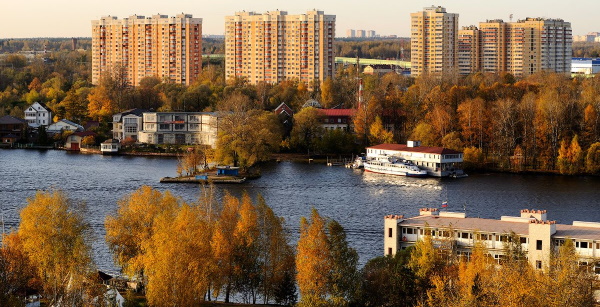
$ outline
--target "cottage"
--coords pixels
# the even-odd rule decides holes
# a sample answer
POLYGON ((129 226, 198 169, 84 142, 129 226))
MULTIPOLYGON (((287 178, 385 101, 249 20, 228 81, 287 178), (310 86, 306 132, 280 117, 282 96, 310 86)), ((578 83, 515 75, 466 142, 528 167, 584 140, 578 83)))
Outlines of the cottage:
POLYGON ((40 126, 49 126, 52 122, 52 111, 44 104, 40 102, 35 102, 25 110, 25 119, 30 127, 34 128, 38 128, 40 126))
POLYGON ((64 146, 64 149, 74 151, 79 151, 83 144, 82 144, 85 137, 90 136, 94 137, 97 135, 95 132, 89 131, 84 131, 80 132, 77 132, 70 135, 66 138, 64 146))
POLYGON ((318 110, 324 115, 322 126, 325 130, 341 130, 349 132, 353 131, 353 124, 352 117, 355 115, 356 111, 355 109, 322 109, 318 110))
POLYGON ((78 124, 66 119, 61 119, 61 120, 48 126, 45 131, 50 134, 59 134, 67 131, 74 132, 79 132, 84 131, 84 127, 78 124))
POLYGON ((2 145, 6 146, 16 142, 22 139, 26 134, 28 124, 25 120, 11 116, 7 115, 0 118, 0 141, 2 145))
POLYGON ((104 155, 117 154, 121 147, 120 141, 115 139, 109 139, 101 143, 101 153, 104 155))

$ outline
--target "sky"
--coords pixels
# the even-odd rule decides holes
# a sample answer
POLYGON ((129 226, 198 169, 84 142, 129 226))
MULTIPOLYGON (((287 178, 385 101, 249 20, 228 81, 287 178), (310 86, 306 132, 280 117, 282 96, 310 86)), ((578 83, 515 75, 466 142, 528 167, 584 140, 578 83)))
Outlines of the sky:
POLYGON ((198 0, 49 0, 6 0, 12 2, 8 5, 4 5, 0 19, 0 38, 61 37, 91 37, 91 21, 109 15, 123 18, 134 14, 148 16, 158 13, 171 16, 184 12, 203 19, 203 34, 224 35, 224 17, 243 10, 247 11, 264 12, 278 9, 293 14, 304 13, 308 10, 317 9, 336 16, 336 37, 345 37, 347 29, 375 30, 379 35, 397 35, 403 37, 409 37, 410 13, 420 11, 424 7, 433 5, 446 7, 447 12, 459 14, 459 26, 475 25, 487 19, 502 19, 509 22, 509 16, 513 13, 513 21, 530 17, 559 18, 572 23, 573 35, 581 35, 591 32, 600 31, 600 22, 596 19, 600 8, 600 0, 478 0, 448 0, 435 2, 418 0, 262 0, 218 0, 214 1, 198 0))

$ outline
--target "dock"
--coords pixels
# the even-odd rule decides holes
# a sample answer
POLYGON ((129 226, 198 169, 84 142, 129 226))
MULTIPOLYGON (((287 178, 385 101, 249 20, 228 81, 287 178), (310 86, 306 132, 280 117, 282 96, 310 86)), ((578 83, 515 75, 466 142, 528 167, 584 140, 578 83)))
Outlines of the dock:
POLYGON ((178 177, 165 177, 160 179, 160 183, 194 183, 198 184, 203 183, 226 184, 230 184, 234 183, 237 184, 246 182, 246 177, 224 176, 209 175, 208 177, 198 178, 194 176, 178 177))

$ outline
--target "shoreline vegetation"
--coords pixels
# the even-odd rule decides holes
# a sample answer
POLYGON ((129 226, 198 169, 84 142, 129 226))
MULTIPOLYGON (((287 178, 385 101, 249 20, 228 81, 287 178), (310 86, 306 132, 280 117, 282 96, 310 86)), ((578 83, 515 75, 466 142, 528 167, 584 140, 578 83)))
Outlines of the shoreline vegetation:
MULTIPOLYGON (((469 255, 460 254, 454 237, 445 237, 440 244, 426 231, 423 239, 393 255, 374 257, 359 269, 357 251, 347 242, 345 229, 334 218, 322 216, 314 207, 308 216, 295 221, 287 221, 276 215, 260 195, 253 199, 245 192, 240 198, 226 193, 220 200, 216 198, 212 186, 203 186, 196 201, 187 202, 168 191, 161 192, 146 185, 118 200, 117 210, 105 218, 106 241, 117 265, 136 287, 123 296, 129 306, 360 306, 594 306, 594 291, 600 288, 593 271, 594 263, 580 263, 574 242, 567 238, 563 245, 552 250, 548 267, 536 270, 527 260, 521 238, 513 232, 505 234, 508 239, 503 244, 503 257, 499 260, 491 256, 484 243, 477 239, 469 255), (290 243, 289 223, 299 224, 299 239, 295 245, 290 243), (243 304, 229 303, 234 297, 243 304)), ((4 236, 0 248, 0 305, 15 306, 27 294, 40 294, 44 305, 90 306, 103 299, 108 287, 100 280, 91 256, 90 226, 84 217, 85 204, 75 202, 60 190, 37 191, 21 211, 19 227, 4 236)), ((452 224, 446 230, 453 233, 452 224)))

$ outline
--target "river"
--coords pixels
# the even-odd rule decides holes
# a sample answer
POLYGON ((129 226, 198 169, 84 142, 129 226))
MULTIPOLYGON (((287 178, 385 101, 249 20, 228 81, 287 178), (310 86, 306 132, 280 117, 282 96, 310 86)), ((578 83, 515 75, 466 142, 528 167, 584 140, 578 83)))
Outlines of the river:
MULTIPOLYGON (((317 208, 322 215, 335 219, 346 229, 350 245, 358 251, 361 264, 374 257, 383 255, 383 216, 391 214, 417 215, 420 207, 439 207, 442 201, 449 201, 448 211, 466 211, 468 216, 497 219, 504 215, 519 215, 519 209, 547 209, 549 218, 561 223, 570 223, 574 220, 589 221, 600 221, 600 177, 572 177, 537 175, 497 174, 475 174, 463 179, 408 178, 369 173, 340 167, 288 162, 272 163, 261 166, 262 177, 240 185, 216 185, 219 196, 225 191, 240 196, 246 190, 253 198, 260 193, 277 214, 285 218, 288 231, 293 242, 297 241, 300 217, 309 215, 312 207, 317 208)), ((57 188, 64 190, 71 199, 87 203, 86 216, 94 231, 93 256, 99 268, 113 272, 117 270, 105 243, 103 222, 107 214, 115 212, 117 200, 145 184, 163 191, 168 190, 188 201, 194 201, 198 195, 199 187, 193 184, 159 184, 159 178, 175 175, 176 158, 89 155, 53 150, 0 150, 0 206, 7 230, 18 227, 19 211, 26 203, 27 198, 34 196, 36 191, 57 188)))

